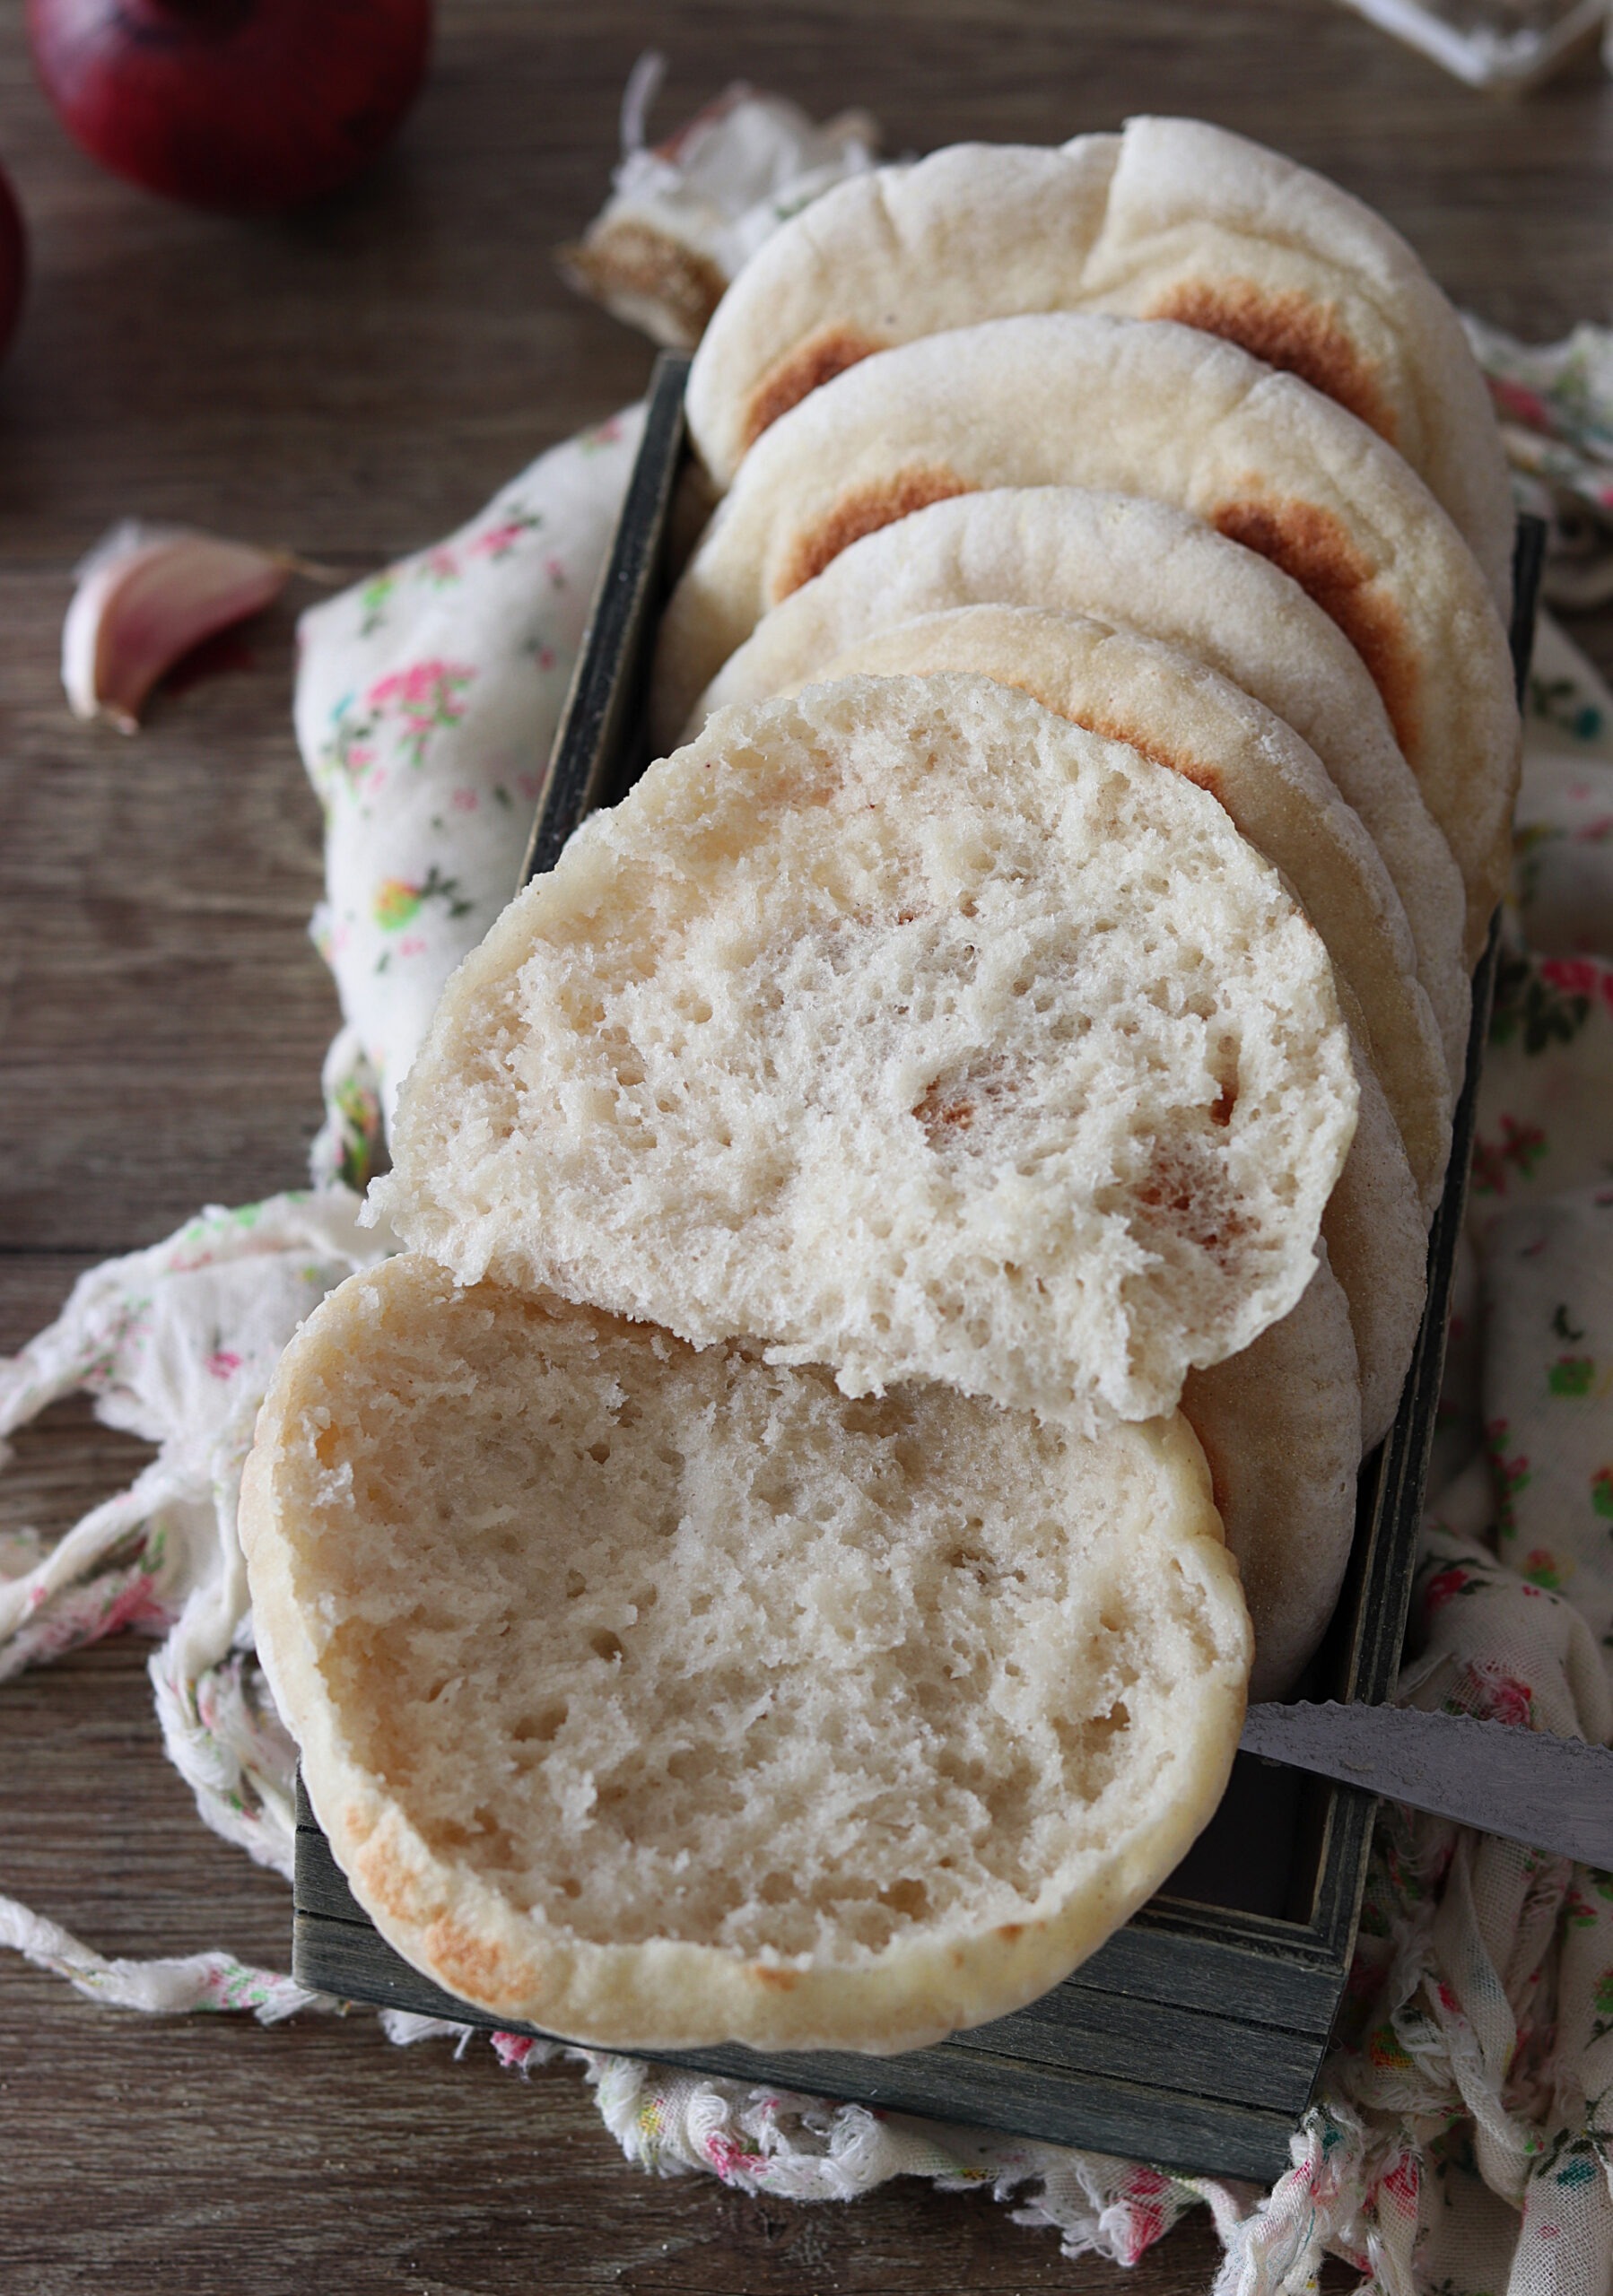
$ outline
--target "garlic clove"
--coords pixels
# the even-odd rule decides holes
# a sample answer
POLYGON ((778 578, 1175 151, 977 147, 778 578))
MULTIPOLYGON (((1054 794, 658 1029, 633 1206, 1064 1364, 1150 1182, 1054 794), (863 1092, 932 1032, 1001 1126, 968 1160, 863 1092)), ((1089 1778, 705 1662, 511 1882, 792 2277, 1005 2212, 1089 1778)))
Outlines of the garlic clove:
POLYGON ((83 562, 63 631, 62 677, 70 708, 82 719, 106 717, 126 733, 136 731, 139 709, 153 685, 180 657, 205 638, 265 608, 279 595, 295 565, 290 558, 191 530, 126 520, 111 530, 83 562))

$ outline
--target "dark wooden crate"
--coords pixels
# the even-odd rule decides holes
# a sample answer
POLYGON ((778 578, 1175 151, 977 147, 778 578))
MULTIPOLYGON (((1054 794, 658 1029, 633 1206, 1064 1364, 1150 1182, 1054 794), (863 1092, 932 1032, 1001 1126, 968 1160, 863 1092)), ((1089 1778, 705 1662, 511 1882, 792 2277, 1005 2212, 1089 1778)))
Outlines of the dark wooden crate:
MULTIPOLYGON (((1309 2100, 1350 1966, 1369 1847, 1374 1797, 1239 1754, 1221 1810, 1164 1888, 1071 1977, 1025 2010, 933 2048, 889 2058, 828 2052, 765 2055, 736 2046, 658 2055, 665 2062, 1208 2171, 1270 2179, 1286 2164, 1288 2135, 1309 2100)), ((667 589, 674 497, 685 457, 682 405, 688 361, 667 354, 658 360, 641 449, 560 728, 522 878, 549 866, 585 812, 619 797, 648 761, 642 729, 644 691, 656 619, 667 589)), ((1398 1671, 1442 1373, 1450 1292, 1467 1192, 1479 1065, 1487 1027, 1495 962, 1495 941, 1477 976, 1466 1085, 1457 1109, 1449 1178, 1429 1240, 1428 1304, 1393 1428, 1361 1471, 1356 1545, 1338 1612, 1303 1688, 1312 1697, 1383 1701, 1398 1671)), ((437 1987, 381 1939, 348 1890, 299 1783, 292 1969, 302 1983, 348 1997, 520 2032, 437 1987)), ((1527 669, 1544 529, 1525 520, 1520 529, 1513 648, 1521 691, 1527 669)))

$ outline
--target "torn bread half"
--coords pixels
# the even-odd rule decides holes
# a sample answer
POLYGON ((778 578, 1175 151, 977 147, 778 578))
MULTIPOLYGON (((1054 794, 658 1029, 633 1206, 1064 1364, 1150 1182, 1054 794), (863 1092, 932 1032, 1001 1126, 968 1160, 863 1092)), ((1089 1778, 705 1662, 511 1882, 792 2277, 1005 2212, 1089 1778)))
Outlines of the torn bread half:
POLYGON ((929 1384, 852 1401, 820 1370, 772 1366, 734 1346, 693 1351, 655 1328, 494 1285, 460 1291, 430 1261, 405 1256, 331 1294, 284 1352, 260 1419, 240 1507, 259 1647, 333 1851, 384 1936, 437 1983, 493 2013, 603 2047, 912 2049, 1014 2010, 1059 1981, 1159 1885, 1215 1811, 1242 1726, 1249 1622, 1196 1439, 1179 1417, 1081 1438, 929 1384))
POLYGON ((1358 1091, 1327 951, 1289 892, 1208 793, 1123 744, 1103 740, 990 679, 856 679, 725 714, 573 836, 554 870, 521 893, 451 983, 401 1100, 391 1176, 374 1191, 400 1235, 470 1283, 489 1275, 658 1322, 693 1342, 763 1338, 780 1360, 830 1363, 848 1394, 924 1377, 1086 1429, 1101 1405, 1136 1420, 1173 1408, 1186 1370, 1237 1352, 1295 1303, 1310 1278, 1321 1215, 1350 1147, 1358 1091))

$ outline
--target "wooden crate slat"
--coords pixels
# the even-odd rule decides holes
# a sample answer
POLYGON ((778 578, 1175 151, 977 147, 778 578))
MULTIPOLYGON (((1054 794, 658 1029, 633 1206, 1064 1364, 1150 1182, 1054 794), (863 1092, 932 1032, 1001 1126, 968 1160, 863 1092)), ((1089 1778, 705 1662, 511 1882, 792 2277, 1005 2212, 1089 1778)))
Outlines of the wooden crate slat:
POLYGON ((1157 1928, 1136 1916, 1065 1983, 1078 1991, 1143 1996, 1187 2009, 1231 2005, 1256 1989, 1275 2020, 1286 2027, 1325 2033, 1330 2026, 1344 1971, 1338 1956, 1298 1926, 1269 1924, 1267 1935, 1217 1936, 1210 1926, 1218 1909, 1206 1908, 1206 1930, 1197 1935, 1187 1920, 1175 1920, 1178 1908, 1155 1902, 1163 1918, 1157 1928))
MULTIPOLYGON (((1288 2135, 1303 2098, 1291 2108, 1267 2109, 1211 2097, 1197 2097, 1110 2074, 1094 2074, 952 2046, 885 2059, 827 2052, 761 2057, 738 2048, 656 2054, 656 2063, 846 2098, 887 2110, 902 2110, 1228 2174, 1269 2179, 1285 2165, 1288 2135)), ((383 1947, 397 1973, 388 1977, 374 1931, 324 1916, 300 1911, 294 1918, 293 1968, 300 1982, 320 1990, 491 2030, 534 2031, 461 2004, 383 1947)), ((1236 2035, 1244 2048, 1265 2048, 1268 2037, 1258 2031, 1236 2035)))
POLYGON ((908 2111, 1193 2170, 1270 2180, 1285 2168, 1295 2115, 1156 2088, 1115 2076, 1050 2069, 972 2050, 963 2065, 960 2053, 946 2048, 885 2060, 829 2053, 757 2058, 739 2048, 669 2056, 658 2061, 861 2101, 885 2111, 908 2111))
POLYGON ((1288 2031, 1265 2021, 1206 2013, 1132 1996, 1086 1993, 1060 1985, 1023 2011, 951 2039, 943 2046, 963 2055, 981 2053, 1023 2064, 1113 2077, 1121 2072, 1142 2085, 1175 2087, 1225 2101, 1282 2109, 1295 2116, 1303 2109, 1313 2083, 1326 2035, 1288 2031), (1249 2048, 1251 2031, 1258 2035, 1258 2047, 1249 2048))
MULTIPOLYGON (((1191 2009, 1144 1996, 1097 1991, 1068 1980, 1025 2010, 947 2041, 943 2047, 1035 2066, 1129 2078, 1148 2086, 1179 2083, 1226 2101, 1302 2110, 1313 2082, 1327 2027, 1290 2030, 1273 2021, 1271 1992, 1263 1964, 1246 1969, 1241 1996, 1216 1988, 1214 2008, 1191 2009), (1251 2031, 1258 2037, 1258 2049, 1247 2048, 1251 2031)), ((377 1933, 355 1900, 321 1833, 304 1828, 298 1836, 295 1903, 299 1913, 353 1933, 328 1948, 338 1956, 343 1987, 382 1982, 397 2005, 488 2024, 498 2022, 433 1987, 377 1933), (434 2002, 414 1998, 416 1987, 436 1994, 434 2002)), ((306 1982, 329 1987, 322 1959, 320 1973, 299 1961, 297 1974, 306 1982)))
POLYGON ((292 1918, 292 1973, 299 1984, 338 1997, 395 2008, 490 2030, 530 2030, 510 2025, 458 2000, 398 1957, 368 1924, 359 1925, 297 1908, 292 1918))

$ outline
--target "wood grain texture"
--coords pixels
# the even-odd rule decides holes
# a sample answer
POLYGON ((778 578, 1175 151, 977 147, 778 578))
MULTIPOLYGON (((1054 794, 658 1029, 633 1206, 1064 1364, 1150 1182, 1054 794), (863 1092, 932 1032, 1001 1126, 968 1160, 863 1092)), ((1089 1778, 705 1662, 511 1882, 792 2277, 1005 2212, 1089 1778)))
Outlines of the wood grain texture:
MULTIPOLYGON (((115 517, 183 517, 359 569, 456 523, 538 448, 637 395, 650 369, 648 346, 558 283, 546 251, 581 228, 602 199, 626 70, 652 39, 673 60, 656 124, 672 125, 737 71, 825 113, 852 100, 876 109, 896 152, 967 136, 1051 140, 1145 109, 1195 111, 1283 146, 1379 204, 1470 308, 1537 338, 1613 313, 1613 95, 1590 65, 1515 107, 1478 99, 1324 0, 888 0, 875 17, 856 0, 757 8, 736 1, 445 0, 434 74, 397 148, 366 182, 310 217, 242 226, 166 207, 100 174, 65 141, 31 83, 17 0, 0 4, 0 144, 32 230, 34 287, 0 390, 0 1343, 20 1344, 97 1256, 148 1243, 208 1198, 237 1202, 301 1180, 336 1004, 304 931, 319 882, 318 814, 298 767, 288 720, 294 598, 213 658, 213 674, 160 696, 137 742, 66 718, 56 664, 74 561, 115 517)), ((648 2179, 623 2164, 572 2067, 509 2076, 484 2048, 394 2050, 365 2016, 265 2031, 232 2017, 162 2025, 102 2010, 11 1960, 0 1964, 0 2277, 21 2296, 328 2288, 355 2296, 492 2296, 531 2288, 949 2296, 1047 2288, 1172 2296, 1207 2285, 1216 2249, 1202 2217, 1179 2230, 1128 2277, 1019 2226, 989 2201, 902 2185, 844 2210, 745 2202, 703 2179, 648 2179)), ((0 1885, 109 1952, 178 1952, 213 1944, 284 1965, 290 1893, 205 1831, 158 1749, 141 1639, 126 1639, 0 1687, 0 1885)), ((19 1441, 0 1516, 57 1528, 125 1478, 144 1454, 65 1405, 19 1441)), ((1583 626, 1600 659, 1613 662, 1613 616, 1583 626)))

